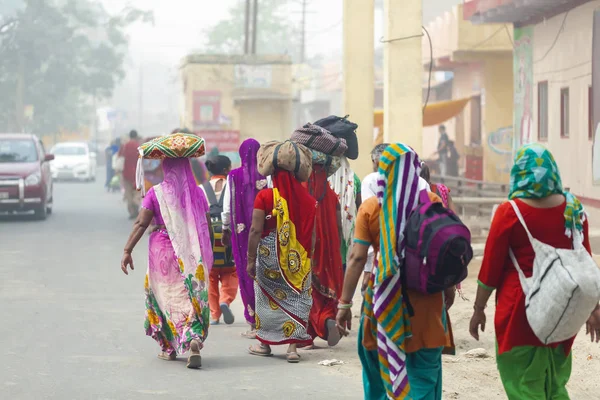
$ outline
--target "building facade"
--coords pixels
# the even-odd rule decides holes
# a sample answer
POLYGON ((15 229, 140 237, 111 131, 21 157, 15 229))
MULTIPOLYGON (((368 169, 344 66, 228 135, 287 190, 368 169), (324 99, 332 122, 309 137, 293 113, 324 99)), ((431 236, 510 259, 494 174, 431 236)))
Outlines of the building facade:
POLYGON ((513 152, 523 144, 537 142, 544 144, 553 154, 559 164, 564 186, 585 200, 600 200, 600 154, 595 158, 592 153, 598 139, 595 134, 600 113, 593 113, 593 97, 599 95, 592 90, 592 76, 599 74, 600 61, 592 56, 594 40, 600 46, 600 27, 594 28, 594 17, 599 15, 600 1, 578 0, 531 0, 518 2, 513 0, 472 0, 465 3, 464 17, 476 23, 502 23, 514 30, 514 122, 513 152))
POLYGON ((292 64, 289 56, 240 55, 232 56, 195 54, 186 57, 181 68, 183 88, 183 109, 182 124, 206 139, 208 153, 216 147, 220 152, 236 154, 242 141, 248 138, 254 138, 262 143, 272 140, 281 140, 290 136, 292 128, 292 64))

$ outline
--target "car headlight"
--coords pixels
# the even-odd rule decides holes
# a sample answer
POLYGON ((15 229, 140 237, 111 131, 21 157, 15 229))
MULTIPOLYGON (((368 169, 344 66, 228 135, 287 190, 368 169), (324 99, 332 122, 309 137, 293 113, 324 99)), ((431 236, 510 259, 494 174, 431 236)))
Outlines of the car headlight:
POLYGON ((39 173, 36 172, 28 176, 25 180, 25 185, 28 186, 32 186, 39 185, 41 181, 41 177, 39 173))

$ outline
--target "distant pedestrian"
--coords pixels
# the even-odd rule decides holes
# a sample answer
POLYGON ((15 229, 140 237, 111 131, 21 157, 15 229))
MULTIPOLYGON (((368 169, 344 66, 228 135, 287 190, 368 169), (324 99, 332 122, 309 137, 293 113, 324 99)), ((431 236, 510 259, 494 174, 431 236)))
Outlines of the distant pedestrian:
POLYGON ((440 125, 438 129, 439 131, 439 138, 436 152, 438 155, 438 163, 440 170, 440 174, 443 176, 447 176, 448 172, 448 162, 449 142, 450 140, 446 131, 445 125, 440 125))
POLYGON ((125 199, 130 219, 134 219, 138 216, 141 198, 136 189, 136 169, 139 156, 138 148, 140 145, 139 137, 137 131, 133 130, 129 134, 129 141, 121 147, 118 154, 124 159, 123 163, 122 182, 125 192, 125 199))
POLYGON ((148 271, 145 280, 146 304, 146 319, 145 324, 146 334, 157 341, 162 350, 158 357, 163 360, 170 361, 175 360, 178 355, 190 351, 187 368, 201 368, 200 351, 207 336, 209 327, 208 278, 213 261, 212 247, 210 241, 210 222, 208 216, 209 208, 201 189, 197 186, 187 158, 164 158, 162 165, 164 172, 164 180, 159 184, 150 188, 143 201, 142 207, 125 247, 121 263, 121 268, 125 274, 134 269, 132 251, 151 223, 154 227, 150 235, 148 271))
POLYGON ((113 167, 113 156, 119 152, 120 142, 120 138, 116 138, 105 150, 106 170, 106 181, 105 186, 107 191, 112 191, 112 187, 111 184, 112 180, 115 175, 115 171, 113 167))
POLYGON ((241 145, 239 151, 242 166, 231 171, 228 176, 227 189, 225 189, 225 197, 222 217, 224 245, 232 245, 236 269, 239 282, 240 293, 244 307, 244 313, 246 321, 250 326, 250 330, 244 332, 242 336, 251 339, 256 339, 254 279, 249 277, 245 268, 248 258, 248 240, 256 196, 260 190, 267 186, 267 182, 264 176, 257 171, 257 153, 260 147, 260 143, 254 139, 250 138, 245 140, 241 145))
MULTIPOLYGON (((566 386, 570 378, 572 363, 572 349, 575 337, 559 342, 546 345, 537 337, 529 324, 525 301, 525 296, 515 264, 521 268, 526 277, 531 277, 534 272, 534 259, 540 251, 539 242, 535 252, 526 230, 530 231, 531 236, 543 244, 542 251, 550 253, 549 246, 558 249, 573 249, 582 244, 573 242, 579 239, 591 255, 587 219, 583 207, 577 198, 563 189, 559 170, 550 152, 540 144, 526 145, 518 151, 511 173, 509 199, 514 201, 514 205, 509 202, 503 203, 496 209, 488 235, 478 281, 479 285, 469 329, 472 337, 479 341, 479 331, 485 331, 487 319, 485 309, 493 290, 497 291, 495 301, 496 362, 500 377, 509 400, 533 399, 570 399, 566 386), (515 261, 511 261, 510 250, 514 255, 515 261)), ((591 313, 586 328, 593 341, 600 341, 600 306, 591 313)), ((577 295, 570 293, 558 294, 558 298, 568 296, 570 301, 576 301, 581 297, 577 288, 577 295)), ((549 268, 563 268, 557 257, 549 268)))
POLYGON ((238 287, 238 278, 230 241, 226 244, 223 240, 223 229, 222 214, 224 209, 225 193, 229 190, 227 186, 227 176, 231 169, 231 161, 228 157, 221 155, 209 156, 205 164, 211 176, 210 180, 201 186, 210 206, 210 212, 213 235, 213 243, 214 265, 210 274, 209 301, 211 312, 211 325, 219 324, 221 316, 226 324, 232 324, 235 319, 230 306, 237 295, 238 287))

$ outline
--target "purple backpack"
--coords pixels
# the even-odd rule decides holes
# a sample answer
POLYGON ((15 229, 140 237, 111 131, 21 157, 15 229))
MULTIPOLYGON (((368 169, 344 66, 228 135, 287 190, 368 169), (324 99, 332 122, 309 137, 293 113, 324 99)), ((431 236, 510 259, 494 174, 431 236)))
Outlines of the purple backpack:
POLYGON ((407 287, 425 294, 431 294, 440 292, 461 282, 467 277, 468 272, 467 267, 473 256, 470 231, 452 211, 444 207, 442 203, 433 203, 429 198, 427 191, 420 191, 420 202, 410 215, 407 221, 405 229, 405 261, 404 265, 405 283, 407 287))

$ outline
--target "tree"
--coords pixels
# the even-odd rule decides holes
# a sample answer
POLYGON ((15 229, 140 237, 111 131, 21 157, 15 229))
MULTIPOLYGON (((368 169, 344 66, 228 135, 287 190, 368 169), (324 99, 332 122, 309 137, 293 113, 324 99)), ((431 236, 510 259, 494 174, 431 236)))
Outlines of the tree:
POLYGON ((0 93, 4 94, 0 99, 0 130, 30 130, 40 134, 56 132, 59 128, 76 129, 90 122, 92 98, 109 98, 116 85, 125 75, 123 66, 127 50, 128 41, 123 29, 137 20, 151 21, 152 15, 136 9, 128 8, 118 15, 112 17, 97 3, 90 0, 22 0, 14 15, 7 17, 14 21, 10 27, 0 32, 0 93), (29 125, 24 127, 23 112, 25 105, 33 105, 34 117, 29 125))
MULTIPOLYGON (((295 59, 299 53, 300 47, 299 41, 300 37, 299 31, 289 17, 286 2, 279 0, 259 0, 257 24, 257 54, 289 54, 295 59)), ((205 49, 208 53, 217 54, 243 54, 245 38, 245 1, 238 1, 230 10, 230 16, 226 19, 219 22, 207 31, 207 41, 205 49)))

